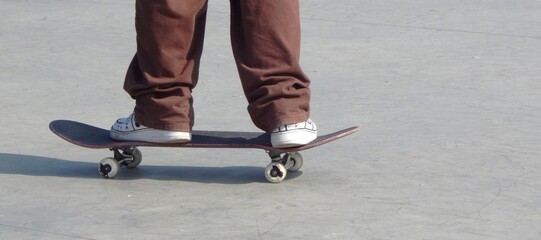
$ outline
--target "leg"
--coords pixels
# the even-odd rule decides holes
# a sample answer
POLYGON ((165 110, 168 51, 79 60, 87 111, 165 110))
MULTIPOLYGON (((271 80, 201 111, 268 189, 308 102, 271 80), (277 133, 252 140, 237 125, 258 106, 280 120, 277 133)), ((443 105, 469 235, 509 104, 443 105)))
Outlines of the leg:
POLYGON ((265 131, 271 133, 271 142, 273 146, 278 148, 291 147, 306 144, 313 140, 317 137, 316 125, 309 119, 309 107, 310 97, 309 80, 302 70, 299 63, 300 53, 300 28, 299 5, 298 0, 231 0, 231 36, 234 55, 244 91, 249 103, 248 110, 252 119, 256 126, 265 131))
POLYGON ((130 65, 125 79, 124 88, 136 101, 135 116, 138 122, 145 126, 156 129, 177 131, 190 132, 193 125, 193 116, 191 90, 197 85, 200 58, 202 52, 207 4, 207 0, 159 0, 153 1, 137 0, 136 8, 137 52, 130 65))
POLYGON ((299 64, 300 52, 300 25, 298 0, 274 0, 270 1, 252 0, 231 0, 231 36, 233 50, 243 88, 249 103, 248 110, 252 119, 256 126, 269 133, 281 125, 301 122, 309 119, 309 103, 310 99, 309 80, 302 71, 299 64))

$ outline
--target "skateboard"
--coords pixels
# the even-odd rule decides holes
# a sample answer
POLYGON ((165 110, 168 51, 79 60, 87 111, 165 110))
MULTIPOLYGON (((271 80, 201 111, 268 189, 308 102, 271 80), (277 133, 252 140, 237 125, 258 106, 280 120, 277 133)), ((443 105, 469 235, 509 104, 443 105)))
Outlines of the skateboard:
POLYGON ((138 147, 170 147, 193 148, 246 148, 261 149, 266 151, 271 159, 271 163, 265 168, 265 176, 268 181, 274 183, 278 183, 285 179, 287 172, 294 172, 299 170, 303 163, 303 156, 298 152, 319 146, 352 134, 359 130, 358 126, 348 128, 332 133, 320 136, 309 144, 296 147, 286 148, 273 148, 270 142, 270 134, 259 132, 204 131, 198 130, 192 131, 192 140, 187 143, 155 143, 136 141, 116 141, 110 138, 110 131, 105 129, 74 121, 68 120, 55 120, 49 123, 50 130, 61 138, 73 144, 83 147, 97 149, 107 148, 114 152, 113 157, 108 157, 101 160, 98 170, 100 175, 106 178, 114 178, 122 165, 128 168, 135 168, 142 162, 142 154, 138 147))

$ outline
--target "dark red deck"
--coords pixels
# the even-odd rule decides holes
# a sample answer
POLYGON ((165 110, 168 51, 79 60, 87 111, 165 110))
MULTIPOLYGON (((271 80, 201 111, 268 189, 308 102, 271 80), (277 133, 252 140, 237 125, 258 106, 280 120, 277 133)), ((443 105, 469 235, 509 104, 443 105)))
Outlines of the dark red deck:
POLYGON ((197 130, 192 132, 192 141, 188 143, 155 143, 132 141, 134 142, 122 142, 111 139, 109 130, 103 129, 79 122, 67 120, 55 120, 49 123, 50 130, 57 135, 67 141, 76 145, 89 148, 116 148, 132 146, 163 147, 207 148, 253 148, 283 152, 290 152, 299 151, 315 147, 335 140, 351 134, 359 130, 359 127, 351 127, 332 133, 320 136, 315 140, 309 144, 298 147, 277 149, 272 147, 270 141, 270 135, 262 132, 239 132, 217 131, 199 131, 197 130))

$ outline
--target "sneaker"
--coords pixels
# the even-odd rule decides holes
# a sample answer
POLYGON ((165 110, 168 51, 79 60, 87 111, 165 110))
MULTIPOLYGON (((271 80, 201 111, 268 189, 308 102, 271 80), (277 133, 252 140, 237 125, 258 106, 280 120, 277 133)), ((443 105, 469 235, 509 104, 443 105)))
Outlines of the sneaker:
POLYGON ((271 132, 271 143, 273 147, 278 148, 285 148, 298 146, 307 144, 316 139, 317 137, 317 128, 315 123, 309 119, 307 121, 293 124, 289 124, 281 126, 277 128, 271 132))
POLYGON ((191 139, 191 133, 187 132, 182 132, 163 130, 149 128, 138 123, 135 119, 135 115, 133 113, 127 118, 121 118, 116 121, 111 128, 110 135, 111 138, 118 141, 139 141, 159 143, 176 143, 189 142, 191 139))

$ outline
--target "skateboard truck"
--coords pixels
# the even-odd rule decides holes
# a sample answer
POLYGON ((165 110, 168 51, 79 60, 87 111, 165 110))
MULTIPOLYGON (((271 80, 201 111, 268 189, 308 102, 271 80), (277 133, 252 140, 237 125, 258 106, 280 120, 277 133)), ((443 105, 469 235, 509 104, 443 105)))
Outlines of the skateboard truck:
POLYGON ((124 165, 128 168, 134 168, 138 166, 142 161, 142 155, 140 151, 137 147, 132 146, 128 146, 128 147, 108 148, 115 153, 113 158, 105 158, 100 161, 99 171, 100 175, 106 178, 113 178, 116 174, 121 165, 120 164, 124 165))

